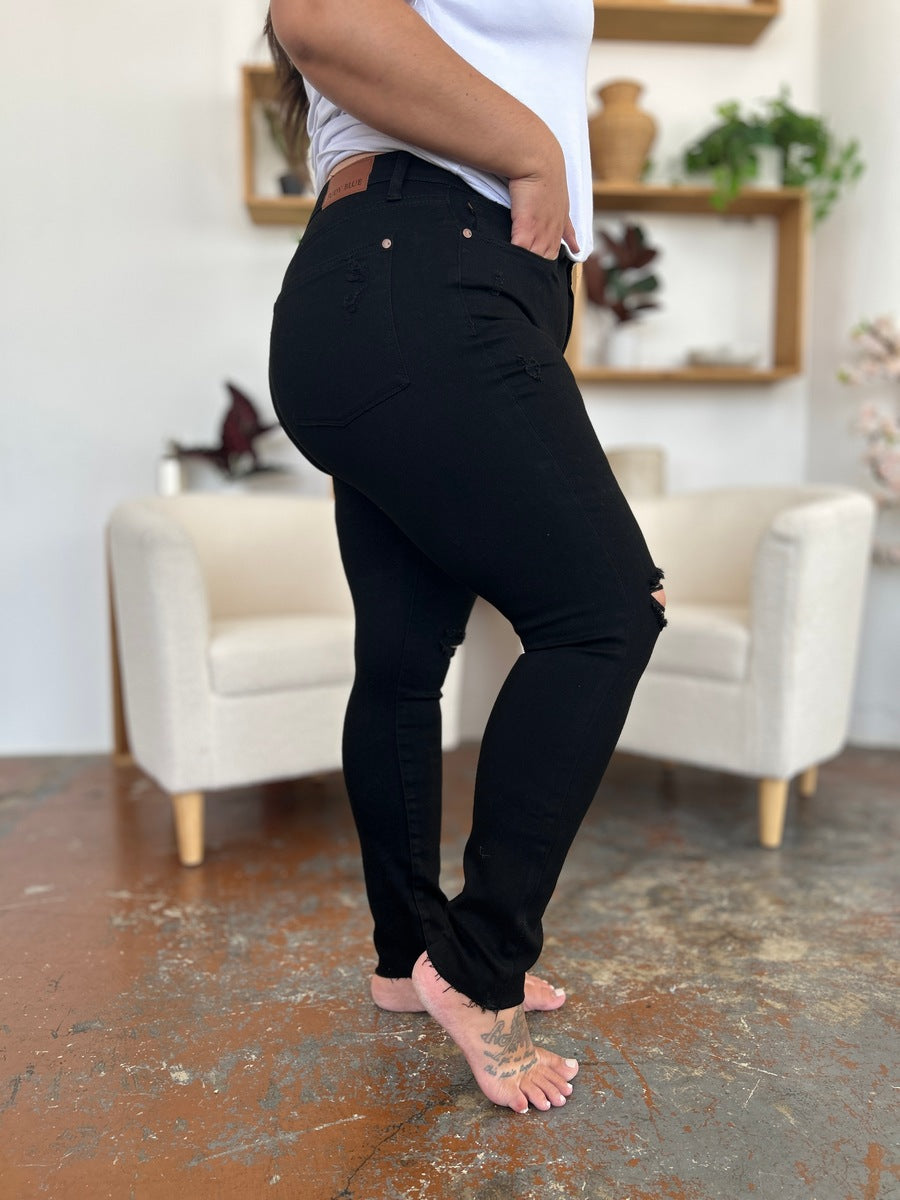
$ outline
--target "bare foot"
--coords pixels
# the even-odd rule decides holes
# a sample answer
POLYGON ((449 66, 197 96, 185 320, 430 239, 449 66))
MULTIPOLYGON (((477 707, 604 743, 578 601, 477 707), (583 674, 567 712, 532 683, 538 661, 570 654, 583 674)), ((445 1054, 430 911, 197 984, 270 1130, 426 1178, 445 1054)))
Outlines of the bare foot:
MULTIPOLYGON (((410 977, 395 979, 373 975, 370 984, 372 998, 376 1005, 386 1010, 396 1012, 422 1012, 427 1011, 419 999, 410 977)), ((560 1008, 566 1001, 565 991, 534 975, 526 974, 525 982, 524 1011, 550 1011, 560 1008)))
POLYGON ((543 1111, 565 1104, 573 1089, 570 1081, 578 1072, 578 1063, 533 1045, 521 1006, 492 1012, 481 1009, 451 987, 438 973, 424 953, 413 967, 412 979, 421 1003, 463 1052, 483 1093, 495 1103, 525 1114, 530 1104, 543 1111))

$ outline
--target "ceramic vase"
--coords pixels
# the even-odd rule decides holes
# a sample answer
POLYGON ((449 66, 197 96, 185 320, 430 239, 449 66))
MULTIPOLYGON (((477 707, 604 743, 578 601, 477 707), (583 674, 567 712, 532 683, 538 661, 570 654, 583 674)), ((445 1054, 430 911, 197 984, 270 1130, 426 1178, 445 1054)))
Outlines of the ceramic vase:
POLYGON ((637 80, 614 80, 599 88, 597 93, 604 106, 589 119, 590 154, 593 174, 596 179, 615 183, 635 183, 639 181, 650 149, 656 136, 657 126, 653 117, 637 105, 643 87, 637 80))

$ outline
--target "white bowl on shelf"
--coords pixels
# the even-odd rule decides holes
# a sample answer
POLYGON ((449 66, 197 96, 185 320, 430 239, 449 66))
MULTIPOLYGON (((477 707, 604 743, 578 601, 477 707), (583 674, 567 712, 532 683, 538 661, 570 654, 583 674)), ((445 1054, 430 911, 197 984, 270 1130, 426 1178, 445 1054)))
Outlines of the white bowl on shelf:
POLYGON ((759 364, 761 353, 758 348, 746 346, 724 344, 717 346, 692 348, 688 350, 686 361, 688 366, 705 367, 714 367, 718 366, 750 368, 759 364))

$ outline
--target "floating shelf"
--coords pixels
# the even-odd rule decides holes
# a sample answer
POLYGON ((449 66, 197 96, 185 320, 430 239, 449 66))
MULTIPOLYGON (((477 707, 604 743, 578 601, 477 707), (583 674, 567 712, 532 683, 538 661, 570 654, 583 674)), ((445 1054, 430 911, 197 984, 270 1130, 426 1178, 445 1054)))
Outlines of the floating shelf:
POLYGON ((251 218, 256 225, 305 226, 315 204, 315 198, 310 196, 298 196, 266 197, 250 194, 245 199, 251 218))
POLYGON ((677 0, 594 0, 595 17, 594 34, 595 39, 655 41, 748 45, 756 41, 780 10, 779 0, 746 0, 738 4, 716 4, 682 3, 677 0))
POLYGON ((724 211, 712 208, 713 188, 690 185, 673 185, 615 184, 595 181, 593 187, 595 209, 616 211, 626 208, 633 211, 728 217, 765 215, 782 216, 795 211, 805 203, 806 191, 801 188, 745 188, 724 211))
POLYGON ((771 367, 760 369, 725 366, 690 366, 624 370, 586 364, 581 359, 581 329, 585 298, 582 287, 577 290, 575 318, 567 358, 578 382, 595 384, 722 383, 771 383, 802 373, 804 360, 805 296, 810 220, 809 196, 803 188, 745 189, 723 213, 711 207, 712 189, 689 186, 623 185, 594 183, 594 206, 596 212, 651 213, 730 218, 769 216, 776 222, 776 276, 771 367))
POLYGON ((723 366, 703 368, 693 367, 662 369, 627 369, 596 367, 582 367, 575 372, 579 383, 605 384, 732 383, 736 384, 753 383, 771 383, 793 376, 797 372, 787 367, 759 370, 723 366))

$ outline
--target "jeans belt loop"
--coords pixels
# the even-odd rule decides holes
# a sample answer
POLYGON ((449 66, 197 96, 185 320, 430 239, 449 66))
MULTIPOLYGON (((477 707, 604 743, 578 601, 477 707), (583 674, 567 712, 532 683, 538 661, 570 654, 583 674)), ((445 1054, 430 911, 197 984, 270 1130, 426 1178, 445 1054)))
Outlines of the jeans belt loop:
POLYGON ((390 181, 387 196, 388 202, 402 199, 402 188, 412 156, 408 151, 398 151, 396 160, 390 181))

